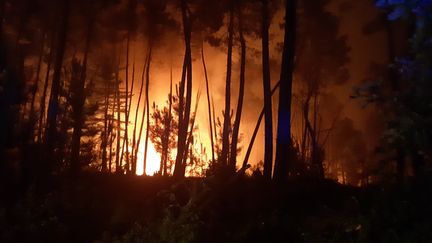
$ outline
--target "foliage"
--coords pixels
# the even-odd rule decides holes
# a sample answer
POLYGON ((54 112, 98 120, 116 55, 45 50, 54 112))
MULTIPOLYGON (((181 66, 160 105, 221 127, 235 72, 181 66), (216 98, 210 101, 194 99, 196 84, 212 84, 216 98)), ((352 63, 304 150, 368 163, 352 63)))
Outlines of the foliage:
MULTIPOLYGON (((169 96, 165 106, 161 108, 153 102, 150 126, 150 139, 156 150, 161 156, 161 163, 163 163, 163 157, 164 149, 166 149, 167 155, 167 171, 168 175, 173 173, 173 168, 175 160, 175 156, 174 152, 176 152, 178 128, 179 112, 179 99, 178 95, 169 96), (172 108, 170 111, 170 101, 172 108)), ((204 158, 206 153, 206 151, 202 144, 199 144, 197 138, 199 133, 198 126, 192 122, 195 118, 195 113, 193 113, 190 120, 190 126, 194 125, 192 132, 188 131, 188 146, 186 168, 186 173, 190 176, 203 176, 205 173, 205 169, 207 165, 207 159, 204 158)), ((159 174, 163 174, 160 170, 159 174)))
POLYGON ((389 67, 397 74, 391 81, 393 85, 392 92, 387 92, 383 82, 372 82, 359 87, 355 91, 357 97, 365 98, 367 102, 376 103, 388 116, 386 128, 382 134, 383 142, 383 149, 391 153, 395 153, 401 164, 408 156, 411 160, 414 174, 421 173, 425 165, 431 162, 432 135, 430 127, 432 126, 432 100, 429 91, 432 87, 430 81, 432 77, 432 1, 426 0, 408 0, 390 1, 380 0, 376 2, 377 7, 389 10, 388 19, 392 21, 399 19, 404 19, 408 22, 416 22, 411 28, 412 37, 409 41, 410 46, 409 53, 405 56, 397 57, 389 67))

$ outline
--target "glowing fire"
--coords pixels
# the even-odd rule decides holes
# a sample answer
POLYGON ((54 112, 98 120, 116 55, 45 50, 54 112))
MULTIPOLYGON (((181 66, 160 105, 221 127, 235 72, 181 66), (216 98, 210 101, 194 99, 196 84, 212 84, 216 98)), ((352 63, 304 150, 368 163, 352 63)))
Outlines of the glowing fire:
MULTIPOLYGON (((160 159, 161 161, 160 155, 156 150, 153 144, 149 141, 148 146, 147 154, 146 175, 152 175, 157 172, 159 171, 160 165, 160 159)), ((145 145, 141 143, 138 153, 137 170, 136 174, 139 175, 143 175, 144 173, 144 165, 143 167, 144 161, 144 157, 145 145)))

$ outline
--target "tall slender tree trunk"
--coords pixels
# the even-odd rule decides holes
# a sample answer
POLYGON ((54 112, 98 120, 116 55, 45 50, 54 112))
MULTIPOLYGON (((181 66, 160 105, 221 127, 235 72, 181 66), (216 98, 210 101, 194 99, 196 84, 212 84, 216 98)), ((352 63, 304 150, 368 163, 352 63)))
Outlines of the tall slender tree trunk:
MULTIPOLYGON (((141 120, 140 129, 138 134, 138 138, 136 147, 137 151, 136 151, 138 154, 138 150, 140 146, 144 124, 146 116, 146 111, 148 114, 149 110, 149 109, 146 108, 150 105, 147 104, 148 99, 146 97, 146 99, 144 103, 142 115, 141 120)), ((147 77, 145 87, 146 85, 146 90, 145 92, 147 97, 147 95, 148 92, 147 91, 149 83, 149 76, 150 56, 150 49, 148 54, 147 54, 145 67, 146 67, 145 75, 147 77)), ((146 169, 144 165, 143 170, 143 175, 145 175, 145 173, 146 169)), ((144 155, 144 159, 146 159, 146 155, 144 155)), ((143 79, 144 77, 144 76, 142 77, 143 79)))
POLYGON ((273 160, 273 139, 272 116, 271 83, 270 76, 269 51, 269 35, 268 30, 269 26, 268 5, 268 0, 262 0, 262 50, 263 84, 264 96, 265 118, 265 140, 264 163, 264 177, 267 179, 271 179, 272 174, 273 160))
MULTIPOLYGON (((249 159, 258 131, 265 113, 265 109, 263 108, 260 114, 255 127, 250 141, 246 152, 242 167, 243 170, 247 167, 249 159)), ((275 92, 279 87, 280 85, 280 81, 278 81, 271 91, 271 95, 273 96, 275 92)))
POLYGON ((113 130, 114 122, 114 114, 115 108, 114 110, 115 101, 114 99, 113 106, 111 116, 108 127, 109 127, 109 151, 108 168, 108 172, 111 173, 112 171, 112 166, 113 152, 114 134, 113 130))
POLYGON ((230 158, 230 165, 232 170, 235 171, 237 154, 237 147, 239 134, 241 117, 242 111, 244 94, 245 80, 246 53, 246 42, 243 33, 241 6, 238 6, 237 12, 238 10, 239 31, 241 48, 240 75, 239 93, 235 119, 233 129, 232 140, 230 152, 231 153, 230 158))
POLYGON ((164 176, 168 175, 167 174, 167 165, 168 159, 169 153, 168 155, 169 147, 169 143, 171 131, 172 110, 172 86, 173 80, 172 71, 172 67, 171 65, 170 74, 170 88, 168 100, 169 104, 168 112, 168 116, 166 120, 165 119, 164 129, 162 151, 161 161, 160 174, 164 176))
POLYGON ((85 123, 86 117, 85 119, 84 108, 86 97, 85 85, 86 81, 86 72, 88 57, 90 46, 93 28, 93 17, 90 17, 88 27, 83 61, 80 70, 80 76, 77 81, 79 82, 76 87, 76 93, 74 94, 75 98, 73 104, 73 119, 74 117, 73 126, 73 130, 71 148, 71 165, 70 169, 72 174, 75 175, 79 172, 80 168, 80 157, 79 159, 81 144, 82 129, 85 123))
POLYGON ((126 41, 126 61, 125 82, 125 113, 124 111, 125 121, 124 138, 122 147, 122 151, 120 159, 121 163, 122 163, 124 151, 126 148, 126 162, 125 169, 128 174, 129 170, 129 147, 128 134, 129 116, 128 112, 129 92, 129 58, 130 38, 131 30, 129 29, 127 34, 126 41))
POLYGON ((53 56, 54 50, 53 51, 54 47, 55 34, 52 34, 51 38, 51 42, 50 45, 51 45, 49 54, 47 62, 47 66, 46 70, 44 83, 42 95, 40 99, 40 106, 38 126, 38 142, 41 143, 43 139, 42 137, 44 128, 43 124, 44 116, 45 118, 46 102, 46 98, 48 89, 49 81, 50 74, 53 56))
MULTIPOLYGON (((388 20, 387 17, 388 14, 384 14, 383 17, 386 29, 387 49, 388 62, 391 63, 395 62, 396 54, 394 31, 393 23, 388 20)), ((406 155, 402 146, 396 146, 396 154, 395 158, 396 164, 396 174, 398 182, 403 182, 405 171, 405 157, 406 155)), ((397 71, 395 68, 388 68, 388 76, 390 80, 392 91, 396 96, 400 89, 399 79, 397 71)))
MULTIPOLYGON (((183 112, 180 112, 179 119, 179 131, 177 153, 174 172, 175 177, 184 177, 183 168, 183 164, 185 161, 184 155, 184 151, 186 147, 187 138, 190 116, 191 103, 192 93, 192 68, 191 45, 191 29, 190 16, 188 16, 188 8, 186 0, 181 0, 181 8, 182 12, 183 28, 186 51, 185 52, 185 58, 182 77, 182 82, 184 86, 184 78, 185 72, 187 76, 186 91, 186 97, 183 112)), ((183 93, 180 91, 180 97, 183 97, 183 93)), ((182 107, 182 104, 179 105, 182 107)))
POLYGON ((306 159, 306 148, 308 140, 307 134, 308 134, 309 113, 310 99, 310 93, 308 93, 308 96, 307 96, 302 108, 303 110, 303 123, 304 123, 302 139, 301 151, 302 155, 302 160, 300 161, 305 161, 306 159))
POLYGON ((46 36, 45 32, 41 34, 42 38, 42 42, 41 40, 40 50, 37 67, 36 72, 36 76, 34 81, 34 85, 31 97, 30 111, 29 116, 30 117, 29 121, 29 128, 32 132, 30 133, 32 141, 34 141, 34 132, 33 132, 35 124, 37 118, 35 116, 35 105, 36 95, 39 88, 40 76, 41 68, 42 66, 45 47, 46 36))
POLYGON ((290 166, 289 161, 292 157, 293 151, 291 137, 291 112, 292 90, 292 86, 294 66, 294 61, 296 41, 296 20, 297 0, 286 0, 286 7, 284 43, 281 69, 280 82, 281 82, 279 96, 278 121, 276 148, 276 155, 274 175, 277 180, 285 180, 289 174, 290 166))
POLYGON ((312 140, 312 160, 314 164, 317 169, 317 174, 320 179, 324 179, 325 178, 325 174, 323 160, 321 155, 320 154, 321 149, 319 143, 318 112, 318 91, 316 91, 314 95, 314 114, 313 119, 314 117, 313 128, 313 133, 311 134, 312 140))
POLYGON ((214 142, 213 128, 212 121, 210 97, 209 84, 209 82, 207 72, 206 64, 204 56, 204 44, 202 47, 201 53, 201 57, 203 65, 205 77, 206 87, 207 100, 208 110, 209 127, 210 133, 211 150, 212 156, 212 163, 216 162, 215 161, 214 142))
POLYGON ((222 147, 221 156, 219 162, 226 166, 228 165, 230 141, 229 138, 230 136, 231 118, 230 114, 231 110, 230 104, 231 100, 231 83, 232 61, 233 35, 234 29, 234 25, 233 20, 234 22, 233 4, 229 2, 230 6, 229 18, 228 35, 228 39, 227 62, 227 68, 225 90, 225 103, 224 116, 222 138, 222 147))
POLYGON ((104 174, 107 170, 107 149, 108 145, 109 133, 108 129, 109 123, 108 119, 109 105, 110 86, 107 81, 106 83, 105 81, 104 87, 104 91, 105 95, 104 100, 104 127, 102 132, 101 145, 101 151, 102 155, 101 162, 101 170, 104 174))
MULTIPOLYGON (((193 147, 193 131, 194 129, 196 116, 200 98, 201 94, 201 93, 199 90, 197 93, 195 106, 193 114, 191 120, 191 128, 188 134, 188 135, 185 152, 185 161, 183 165, 182 166, 182 173, 183 175, 185 174, 187 163, 186 165, 187 155, 188 151, 191 151, 189 150, 191 143, 193 147)), ((190 156, 189 158, 192 164, 193 159, 192 152, 189 152, 190 156)))
POLYGON ((148 56, 147 55, 143 66, 142 71, 141 81, 139 94, 135 112, 135 117, 133 133, 133 143, 132 147, 134 152, 134 155, 132 163, 132 173, 136 174, 137 162, 137 157, 139 149, 137 145, 136 136, 136 132, 138 120, 139 110, 141 102, 142 95, 144 88, 144 82, 146 70, 148 56))
MULTIPOLYGON (((66 48, 67 35, 68 31, 70 6, 69 5, 69 0, 64 0, 62 8, 61 19, 58 32, 56 48, 56 54, 54 64, 54 70, 51 87, 51 91, 49 104, 48 111, 47 122, 46 139, 48 154, 52 153, 54 150, 56 140, 57 120, 58 113, 59 107, 59 97, 61 81, 61 75, 63 63, 64 56, 66 48)), ((52 164, 50 164, 48 169, 52 169, 52 164)))
POLYGON ((120 161, 121 141, 121 118, 120 114, 121 114, 120 93, 119 69, 119 62, 117 65, 117 69, 115 74, 116 86, 116 103, 117 107, 116 114, 117 112, 116 127, 116 153, 115 164, 116 170, 115 170, 117 174, 122 173, 121 163, 120 161))
POLYGON ((4 20, 5 10, 6 1, 4 0, 0 0, 0 40, 2 40, 3 36, 3 24, 4 20))
MULTIPOLYGON (((213 97, 211 97, 212 108, 212 112, 213 126, 215 130, 214 131, 215 141, 218 141, 218 135, 216 129, 217 125, 215 113, 215 110, 213 97)), ((220 152, 217 146, 214 147, 217 149, 216 153, 219 154, 220 154, 220 152)))
POLYGON ((148 59, 147 69, 146 76, 146 86, 145 90, 146 96, 146 107, 147 111, 146 116, 146 125, 145 144, 144 156, 143 167, 144 175, 146 174, 147 158, 148 148, 149 144, 148 139, 149 139, 150 119, 149 97, 149 93, 150 73, 150 67, 152 55, 152 47, 150 47, 148 59))

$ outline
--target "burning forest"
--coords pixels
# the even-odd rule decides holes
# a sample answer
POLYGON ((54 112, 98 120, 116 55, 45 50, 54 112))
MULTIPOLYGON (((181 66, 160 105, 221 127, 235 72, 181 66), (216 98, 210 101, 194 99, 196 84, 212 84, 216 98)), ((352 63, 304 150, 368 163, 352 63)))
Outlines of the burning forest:
POLYGON ((0 0, 0 194, 0 242, 241 242, 249 240, 267 242, 427 242, 432 240, 428 193, 431 187, 432 101, 430 93, 432 73, 432 2, 427 0, 392 1, 388 0, 219 0, 0 0))

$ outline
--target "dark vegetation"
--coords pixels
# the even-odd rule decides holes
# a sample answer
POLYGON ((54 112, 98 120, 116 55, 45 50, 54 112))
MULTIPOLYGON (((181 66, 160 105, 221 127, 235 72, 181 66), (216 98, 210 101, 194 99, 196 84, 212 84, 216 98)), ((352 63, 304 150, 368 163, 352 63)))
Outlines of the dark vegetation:
MULTIPOLYGON (((377 146, 372 146, 352 120, 343 113, 344 107, 335 96, 337 86, 349 82, 350 44, 347 36, 340 34, 341 21, 330 9, 335 0, 290 0, 280 1, 258 0, 109 0, 82 1, 62 0, 0 0, 0 242, 323 242, 432 242, 431 176, 432 114, 431 84, 432 74, 432 0, 379 0, 375 2, 377 12, 375 21, 364 24, 363 35, 385 33, 388 62, 380 65, 372 63, 370 79, 354 87, 351 100, 379 113, 381 136, 377 146), (239 159, 243 148, 246 111, 254 87, 262 94, 257 103, 262 110, 247 146, 243 161, 239 159), (215 91, 210 74, 214 67, 208 64, 205 47, 224 54, 222 99, 215 110, 215 91), (166 71, 155 66, 162 64, 170 66, 169 85, 165 88, 154 73, 166 71), (160 157, 158 168, 151 177, 145 169, 156 161, 149 155, 153 146, 160 157), (178 78, 173 76, 174 48, 182 51, 178 78), (199 127, 200 102, 205 102, 207 128, 199 127), (154 89, 165 90, 166 103, 153 103, 154 89), (205 100, 196 74, 202 69, 205 86, 205 100), (255 161, 250 157, 252 150, 262 150, 263 161, 255 161), (253 146, 263 120, 262 146, 253 146), (200 136, 208 130, 209 143, 204 145, 200 136), (278 13, 285 16, 281 23, 275 24, 278 13), (144 176, 136 176, 142 166, 144 176), (138 43, 144 44, 144 49, 136 48, 138 43)), ((350 2, 340 0, 338 8, 350 11, 350 2)))
POLYGON ((288 242, 427 242, 432 240, 430 219, 432 212, 429 206, 432 181, 429 176, 400 186, 391 185, 363 188, 343 186, 332 181, 310 180, 294 180, 283 186, 265 182, 263 178, 187 178, 180 181, 171 178, 95 175, 82 175, 77 182, 64 179, 43 190, 33 187, 26 191, 17 201, 9 202, 8 210, 2 209, 0 216, 0 225, 2 229, 0 236, 1 242, 250 242, 288 242))

